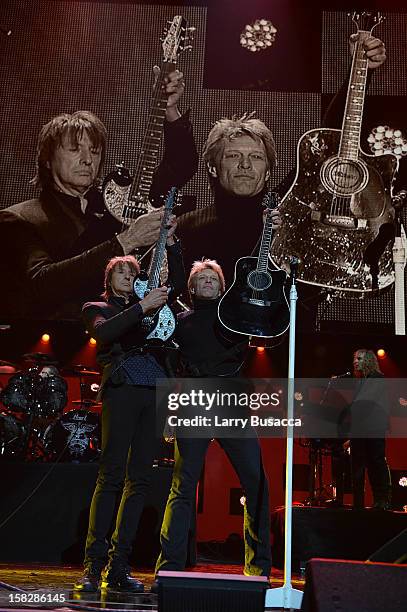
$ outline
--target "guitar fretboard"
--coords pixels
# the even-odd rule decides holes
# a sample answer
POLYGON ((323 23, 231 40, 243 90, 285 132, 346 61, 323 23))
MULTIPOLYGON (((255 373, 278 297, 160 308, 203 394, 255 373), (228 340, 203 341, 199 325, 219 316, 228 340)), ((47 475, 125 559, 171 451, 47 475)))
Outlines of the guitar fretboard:
POLYGON ((148 199, 153 179, 154 172, 156 168, 163 131, 167 104, 167 95, 165 89, 165 79, 175 68, 175 63, 171 62, 163 62, 160 74, 158 78, 153 91, 151 110, 148 119, 146 132, 142 144, 142 148, 129 195, 129 202, 127 208, 122 214, 127 218, 132 218, 136 215, 134 209, 139 209, 148 199))
POLYGON ((260 272, 266 272, 268 267, 268 257, 271 243, 272 233, 272 218, 268 211, 263 231, 261 243, 259 251, 258 261, 256 269, 260 272))
POLYGON ((342 133, 339 151, 339 157, 352 160, 358 160, 361 128, 366 87, 368 66, 368 61, 365 55, 363 47, 363 41, 370 33, 366 31, 359 31, 359 36, 354 53, 351 70, 346 103, 342 129, 342 133))

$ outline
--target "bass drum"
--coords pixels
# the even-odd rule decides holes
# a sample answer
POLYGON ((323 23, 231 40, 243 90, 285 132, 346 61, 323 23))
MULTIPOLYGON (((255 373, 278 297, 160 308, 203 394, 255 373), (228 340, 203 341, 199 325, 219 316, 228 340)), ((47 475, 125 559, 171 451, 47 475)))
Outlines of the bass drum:
POLYGON ((99 448, 100 434, 100 419, 99 414, 90 412, 86 410, 72 410, 60 416, 56 421, 49 425, 45 431, 43 440, 46 453, 51 461, 58 460, 70 462, 90 462, 98 459, 100 452, 99 448))
POLYGON ((40 417, 51 417, 61 414, 67 403, 68 396, 67 391, 68 389, 66 381, 61 377, 57 375, 42 378, 39 387, 35 413, 40 417))
POLYGON ((11 411, 24 413, 29 412, 30 408, 32 383, 30 375, 26 373, 20 372, 12 376, 9 380, 7 385, 1 393, 1 400, 5 407, 11 411))
POLYGON ((25 432, 24 427, 15 417, 10 414, 1 412, 0 415, 0 457, 9 459, 12 458, 19 458, 23 447, 25 432))

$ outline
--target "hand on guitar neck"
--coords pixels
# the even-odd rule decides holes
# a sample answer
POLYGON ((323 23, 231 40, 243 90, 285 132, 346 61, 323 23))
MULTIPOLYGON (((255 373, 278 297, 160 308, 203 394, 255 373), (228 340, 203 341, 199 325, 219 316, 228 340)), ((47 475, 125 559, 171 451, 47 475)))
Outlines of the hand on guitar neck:
MULTIPOLYGON (((164 212, 163 207, 150 213, 141 216, 135 221, 124 231, 117 235, 117 239, 123 249, 125 255, 132 253, 136 248, 150 246, 158 240, 160 230, 161 222, 164 212)), ((173 235, 177 225, 175 216, 171 215, 169 222, 169 228, 167 242, 168 247, 175 242, 173 235)))
POLYGON ((272 219, 272 229, 274 230, 279 228, 282 224, 282 218, 280 213, 278 209, 268 209, 266 208, 263 212, 263 223, 267 222, 266 221, 266 218, 269 217, 272 219))
MULTIPOLYGON (((181 115, 181 114, 178 108, 178 102, 184 92, 185 86, 183 73, 178 70, 173 70, 164 80, 166 93, 168 97, 167 99, 166 120, 172 122, 178 119, 181 115)), ((156 84, 161 71, 159 66, 154 66, 153 71, 156 84)))
MULTIPOLYGON (((363 41, 363 46, 366 56, 368 60, 368 69, 376 69, 384 63, 386 59, 386 51, 384 43, 380 39, 376 38, 369 34, 363 41)), ((353 53, 357 39, 358 40, 360 33, 355 33, 350 36, 349 43, 351 54, 353 53)))

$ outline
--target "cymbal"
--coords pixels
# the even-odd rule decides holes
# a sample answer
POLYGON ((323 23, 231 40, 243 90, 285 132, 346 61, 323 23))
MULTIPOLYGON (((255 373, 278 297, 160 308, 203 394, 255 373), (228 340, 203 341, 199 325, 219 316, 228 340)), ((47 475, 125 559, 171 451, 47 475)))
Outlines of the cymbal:
POLYGON ((76 365, 72 367, 68 367, 63 369, 62 372, 64 375, 77 376, 77 377, 88 376, 99 375, 100 377, 100 372, 91 370, 83 369, 78 369, 76 365))
POLYGON ((31 360, 40 363, 50 365, 58 365, 58 362, 53 355, 48 354, 40 352, 36 352, 34 353, 28 353, 23 355, 23 359, 26 360, 31 360))
POLYGON ((0 366, 9 366, 17 369, 17 365, 14 363, 5 360, 1 360, 0 358, 0 366))

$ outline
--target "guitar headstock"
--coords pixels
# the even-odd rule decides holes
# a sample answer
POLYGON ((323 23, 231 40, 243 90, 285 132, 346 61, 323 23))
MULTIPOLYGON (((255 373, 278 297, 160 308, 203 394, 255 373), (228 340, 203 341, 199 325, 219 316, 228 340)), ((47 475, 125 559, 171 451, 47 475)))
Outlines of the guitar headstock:
POLYGON ((276 192, 267 192, 267 193, 264 198, 262 204, 265 208, 269 210, 273 210, 277 208, 279 206, 280 202, 280 197, 278 193, 276 192))
POLYGON ((164 208, 165 212, 168 212, 172 210, 178 203, 178 191, 176 187, 172 187, 167 193, 166 197, 165 198, 164 208))
POLYGON ((378 26, 385 18, 380 12, 371 12, 366 11, 359 13, 355 11, 352 15, 352 19, 356 26, 358 31, 372 32, 374 28, 378 26))
POLYGON ((188 28, 186 19, 179 15, 173 18, 169 25, 167 30, 166 30, 164 39, 162 40, 163 58, 164 62, 176 63, 178 54, 186 50, 191 50, 193 46, 185 44, 193 39, 191 35, 195 28, 188 28))

